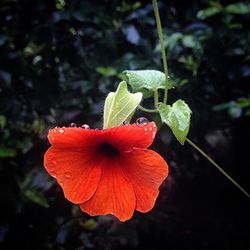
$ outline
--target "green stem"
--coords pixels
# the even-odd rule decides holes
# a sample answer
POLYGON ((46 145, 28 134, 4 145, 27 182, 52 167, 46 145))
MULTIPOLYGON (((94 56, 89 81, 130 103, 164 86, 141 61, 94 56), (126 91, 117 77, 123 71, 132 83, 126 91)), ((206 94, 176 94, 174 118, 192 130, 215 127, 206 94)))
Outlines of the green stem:
POLYGON ((158 94, 158 90, 154 91, 154 104, 156 110, 158 107, 158 98, 159 100, 158 94))
POLYGON ((156 109, 149 109, 145 108, 140 105, 138 107, 139 110, 150 113, 157 113, 160 112, 156 109))
POLYGON ((168 74, 168 70, 167 59, 164 46, 161 23, 159 13, 158 7, 157 0, 153 0, 153 6, 156 20, 158 33, 159 38, 161 47, 162 57, 164 69, 165 75, 166 76, 165 81, 165 86, 164 97, 163 101, 166 105, 168 94, 168 78, 169 78, 168 74))
POLYGON ((194 143, 190 140, 191 139, 186 138, 186 141, 194 148, 203 156, 214 166, 226 177, 242 192, 249 198, 250 198, 250 194, 241 187, 240 184, 239 184, 229 175, 212 159, 202 150, 194 143))

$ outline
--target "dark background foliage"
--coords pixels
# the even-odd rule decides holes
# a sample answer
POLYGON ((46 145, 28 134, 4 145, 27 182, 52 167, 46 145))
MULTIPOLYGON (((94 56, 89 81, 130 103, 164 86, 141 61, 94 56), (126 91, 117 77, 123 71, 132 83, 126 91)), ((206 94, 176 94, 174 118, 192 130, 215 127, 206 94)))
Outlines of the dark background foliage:
MULTIPOLYGON (((92 127, 101 127, 103 103, 108 92, 114 90, 122 77, 121 72, 127 69, 162 69, 161 56, 151 1, 105 0, 37 1, 25 0, 0 0, 0 7, 0 196, 1 200, 0 227, 0 249, 9 249, 107 249, 227 249, 250 250, 250 201, 212 166, 188 145, 181 146, 172 135, 168 128, 162 128, 152 147, 166 158, 170 166, 170 176, 161 188, 161 192, 154 209, 146 214, 136 213, 131 221, 121 223, 112 217, 89 217, 65 199, 61 189, 43 168, 43 154, 49 146, 46 136, 49 128, 74 122, 79 124, 87 123, 92 127)), ((185 1, 171 0, 159 2, 170 71, 176 86, 169 94, 169 103, 181 98, 189 104, 193 112, 190 137, 215 159, 250 192, 249 178, 250 100, 250 29, 250 2, 195 0, 185 1)), ((148 107, 153 104, 145 102, 148 107)))

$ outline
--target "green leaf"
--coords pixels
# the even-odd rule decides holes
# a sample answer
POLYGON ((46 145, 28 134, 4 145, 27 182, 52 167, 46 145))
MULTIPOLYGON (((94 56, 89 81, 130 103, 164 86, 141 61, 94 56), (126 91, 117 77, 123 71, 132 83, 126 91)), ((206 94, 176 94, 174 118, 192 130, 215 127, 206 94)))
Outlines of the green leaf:
POLYGON ((225 7, 225 11, 228 13, 235 14, 246 14, 250 13, 250 3, 239 2, 237 3, 231 4, 225 7))
POLYGON ((223 103, 213 106, 212 110, 218 112, 216 111, 221 111, 229 108, 233 105, 235 104, 232 102, 226 102, 228 103, 223 103))
MULTIPOLYGON (((169 34, 167 37, 165 34, 164 41, 164 46, 168 51, 170 53, 174 51, 178 47, 178 43, 180 39, 181 40, 183 36, 183 34, 179 32, 175 32, 177 33, 169 34)), ((155 48, 155 52, 160 53, 161 53, 161 47, 160 43, 158 43, 155 48)))
POLYGON ((15 157, 17 154, 16 150, 11 148, 9 148, 1 147, 0 150, 0 158, 15 157))
POLYGON ((65 1, 63 0, 56 0, 55 3, 56 9, 59 10, 63 10, 65 6, 65 1))
MULTIPOLYGON (((168 50, 170 51, 174 50, 177 46, 178 45, 178 41, 183 37, 183 34, 178 32, 176 33, 171 34, 171 35, 166 39, 167 45, 168 50)), ((161 52, 161 49, 160 50, 161 52)))
POLYGON ((45 128, 45 124, 43 120, 41 119, 38 119, 34 120, 32 125, 34 132, 38 134, 42 134, 45 128))
POLYGON ((31 56, 32 56, 39 53, 41 51, 42 51, 45 46, 45 44, 38 45, 33 42, 30 42, 24 49, 24 55, 28 57, 31 56))
MULTIPOLYGON (((132 88, 133 92, 137 92, 139 91, 143 93, 144 97, 145 98, 146 98, 150 97, 153 92, 159 89, 165 89, 165 75, 163 72, 155 70, 127 70, 123 72, 125 75, 127 79, 128 83, 132 88)), ((168 81, 169 84, 168 89, 172 88, 173 86, 172 82, 168 81)))
POLYGON ((221 10, 219 8, 215 7, 208 7, 208 8, 201 10, 197 13, 197 18, 201 20, 203 20, 216 14, 221 12, 221 10))
POLYGON ((97 222, 93 219, 90 219, 88 220, 83 223, 83 227, 88 230, 95 230, 98 226, 97 222))
POLYGON ((166 123, 171 129, 173 133, 179 142, 183 145, 186 139, 186 137, 189 131, 191 111, 188 105, 182 100, 177 100, 172 106, 164 104, 161 104, 159 108, 160 115, 162 120, 162 122, 166 123))
POLYGON ((117 70, 115 68, 111 67, 96 67, 96 71, 100 74, 104 76, 113 76, 117 74, 117 70))
POLYGON ((104 128, 109 128, 121 125, 125 120, 129 120, 131 117, 131 115, 134 111, 141 101, 142 97, 142 93, 137 93, 133 94, 127 91, 127 83, 124 81, 119 84, 119 85, 116 91, 117 92, 110 92, 105 101, 104 110, 104 128))
POLYGON ((41 194, 37 192, 29 190, 27 190, 24 192, 24 196, 28 199, 34 203, 46 208, 50 207, 49 206, 48 202, 44 195, 41 194))
POLYGON ((3 129, 5 127, 6 123, 6 117, 4 115, 0 115, 0 129, 3 129))
POLYGON ((182 41, 184 46, 188 48, 197 48, 197 41, 196 41, 194 36, 192 35, 185 35, 184 37, 183 35, 182 41))

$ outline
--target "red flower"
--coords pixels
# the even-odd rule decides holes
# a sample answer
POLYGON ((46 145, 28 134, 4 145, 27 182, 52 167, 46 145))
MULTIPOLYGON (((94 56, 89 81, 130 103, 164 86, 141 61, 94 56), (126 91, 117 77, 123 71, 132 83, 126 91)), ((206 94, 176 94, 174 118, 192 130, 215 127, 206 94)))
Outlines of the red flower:
POLYGON ((152 209, 159 192, 158 188, 168 175, 168 165, 159 154, 146 148, 152 144, 157 129, 154 122, 149 123, 140 125, 136 124, 116 127, 102 130, 83 129, 74 127, 64 128, 55 128, 49 132, 48 139, 52 146, 47 151, 44 158, 44 165, 49 174, 55 178, 61 186, 67 199, 72 202, 79 205, 82 210, 92 216, 101 215, 112 214, 119 218, 119 220, 124 221, 131 218, 135 210, 142 212, 146 212, 152 209))

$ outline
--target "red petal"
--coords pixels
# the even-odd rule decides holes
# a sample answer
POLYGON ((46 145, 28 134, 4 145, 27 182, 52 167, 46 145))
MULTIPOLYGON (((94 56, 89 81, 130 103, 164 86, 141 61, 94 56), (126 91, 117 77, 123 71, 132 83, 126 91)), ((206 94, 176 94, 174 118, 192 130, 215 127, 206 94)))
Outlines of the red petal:
POLYGON ((132 150, 130 149, 137 148, 145 148, 149 147, 152 143, 156 134, 157 130, 157 128, 154 122, 149 122, 148 124, 140 125, 135 124, 116 127, 110 129, 102 130, 106 133, 104 133, 107 142, 123 151, 132 150))
POLYGON ((126 179, 122 170, 118 159, 105 159, 104 156, 100 163, 102 166, 102 176, 96 192, 91 199, 84 203, 80 205, 81 209, 85 212, 92 216, 101 215, 112 214, 119 218, 119 220, 124 221, 129 219, 132 217, 135 207, 135 196, 134 191, 132 186, 126 179))
POLYGON ((168 175, 168 165, 160 155, 155 152, 151 150, 139 150, 139 149, 123 155, 124 160, 122 164, 123 170, 128 179, 133 186, 136 197, 136 210, 142 212, 146 212, 152 209, 154 205, 159 192, 159 187, 163 181, 168 175))
POLYGON ((55 178, 61 186, 64 192, 65 197, 72 202, 77 204, 82 203, 90 199, 93 195, 97 188, 101 175, 101 169, 98 164, 97 160, 92 155, 87 152, 79 151, 71 151, 68 149, 64 149, 53 146, 49 148, 44 157, 44 165, 49 174, 55 178))

